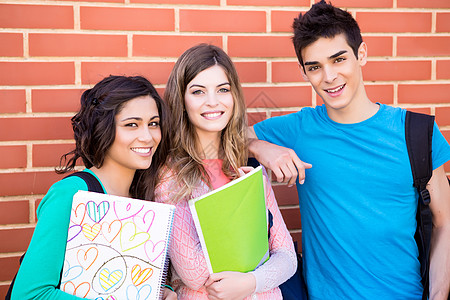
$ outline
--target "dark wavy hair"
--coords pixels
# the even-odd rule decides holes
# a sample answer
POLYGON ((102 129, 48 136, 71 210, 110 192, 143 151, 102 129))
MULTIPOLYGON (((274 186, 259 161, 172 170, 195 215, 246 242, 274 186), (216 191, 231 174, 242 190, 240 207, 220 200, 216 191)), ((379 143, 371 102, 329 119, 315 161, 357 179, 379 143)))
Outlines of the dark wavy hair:
POLYGON ((143 198, 147 195, 152 195, 156 183, 159 167, 165 163, 169 145, 168 137, 170 122, 166 105, 153 86, 146 78, 139 76, 128 77, 111 75, 103 79, 92 88, 85 91, 81 97, 81 108, 71 120, 74 133, 75 149, 63 155, 60 160, 60 166, 56 169, 56 173, 64 173, 74 170, 78 159, 81 158, 86 168, 96 167, 100 168, 103 164, 107 152, 114 142, 116 131, 115 117, 121 110, 126 102, 134 98, 148 95, 153 98, 157 106, 160 119, 161 141, 153 157, 151 165, 147 170, 137 170, 130 188, 131 197, 143 198))
POLYGON ((302 67, 304 68, 303 60, 301 54, 302 50, 322 37, 327 38, 332 38, 339 34, 344 34, 348 44, 352 49, 356 57, 358 57, 358 49, 363 40, 361 34, 360 29, 356 21, 351 14, 328 3, 324 0, 322 0, 315 4, 304 14, 300 13, 298 17, 294 19, 293 25, 294 35, 292 39, 297 57, 302 67))

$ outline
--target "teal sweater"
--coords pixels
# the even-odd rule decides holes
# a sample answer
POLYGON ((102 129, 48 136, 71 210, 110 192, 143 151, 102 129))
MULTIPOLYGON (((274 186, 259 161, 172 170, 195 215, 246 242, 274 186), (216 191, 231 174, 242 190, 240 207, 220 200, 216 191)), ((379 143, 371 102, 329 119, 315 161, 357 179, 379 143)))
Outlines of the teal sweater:
MULTIPOLYGON (((38 208, 37 213, 38 221, 31 241, 23 261, 18 272, 12 293, 12 299, 44 299, 48 300, 55 299, 82 299, 68 294, 56 288, 60 280, 61 272, 63 267, 66 247, 73 195, 80 190, 88 190, 87 186, 84 180, 76 176, 72 176, 54 183, 46 195, 42 200, 38 208)), ((96 175, 91 171, 86 169, 83 171, 96 175)))

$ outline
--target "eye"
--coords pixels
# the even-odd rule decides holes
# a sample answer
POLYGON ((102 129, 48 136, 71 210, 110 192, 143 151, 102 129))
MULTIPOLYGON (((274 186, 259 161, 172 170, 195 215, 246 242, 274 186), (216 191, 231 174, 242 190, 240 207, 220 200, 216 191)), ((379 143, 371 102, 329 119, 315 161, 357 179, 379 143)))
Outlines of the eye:
POLYGON ((343 57, 340 57, 336 58, 335 62, 337 63, 347 60, 343 57))
POLYGON ((195 90, 191 92, 193 95, 200 95, 205 93, 201 90, 195 90))
POLYGON ((128 127, 138 127, 137 123, 127 123, 123 126, 128 127))
POLYGON ((310 71, 311 72, 316 70, 319 69, 319 66, 310 66, 309 68, 308 66, 308 71, 310 71))
POLYGON ((156 128, 159 127, 160 124, 159 121, 153 121, 149 123, 148 126, 152 128, 156 128))
POLYGON ((230 92, 230 89, 226 88, 222 87, 224 88, 220 88, 218 92, 221 93, 226 93, 230 92))

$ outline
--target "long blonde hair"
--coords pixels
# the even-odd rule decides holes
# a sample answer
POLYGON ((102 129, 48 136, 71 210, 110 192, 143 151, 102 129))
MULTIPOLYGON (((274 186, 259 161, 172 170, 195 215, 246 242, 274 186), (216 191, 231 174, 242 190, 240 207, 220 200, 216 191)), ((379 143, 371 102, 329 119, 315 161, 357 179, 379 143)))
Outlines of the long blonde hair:
POLYGON ((164 96, 172 116, 172 122, 171 149, 168 162, 168 169, 172 170, 177 176, 176 180, 180 188, 175 197, 175 202, 188 195, 203 181, 211 188, 210 179, 204 168, 201 156, 198 152, 199 146, 195 128, 191 123, 186 112, 184 98, 187 86, 200 72, 215 65, 222 66, 230 83, 232 96, 234 101, 232 117, 222 132, 220 150, 223 155, 223 172, 231 179, 238 177, 238 168, 246 164, 247 158, 247 124, 245 104, 242 90, 235 67, 228 55, 221 49, 215 46, 206 44, 200 44, 185 51, 178 59, 169 77, 164 96))

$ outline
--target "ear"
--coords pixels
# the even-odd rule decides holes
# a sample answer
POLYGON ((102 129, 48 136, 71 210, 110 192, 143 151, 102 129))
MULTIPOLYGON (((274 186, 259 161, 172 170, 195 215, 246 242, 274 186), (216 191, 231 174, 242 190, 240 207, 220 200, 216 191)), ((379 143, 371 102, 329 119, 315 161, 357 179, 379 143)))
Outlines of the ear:
POLYGON ((367 45, 365 42, 362 42, 359 47, 358 50, 358 61, 360 65, 360 66, 364 66, 367 62, 367 56, 368 52, 367 45))
POLYGON ((304 80, 304 81, 309 82, 309 79, 306 74, 304 68, 300 63, 301 62, 297 62, 299 68, 302 76, 304 80))

